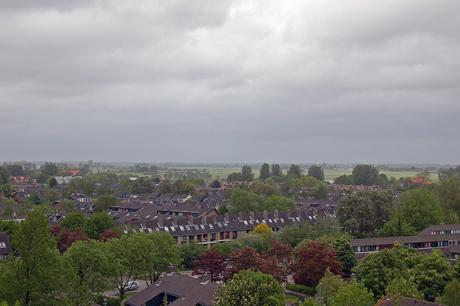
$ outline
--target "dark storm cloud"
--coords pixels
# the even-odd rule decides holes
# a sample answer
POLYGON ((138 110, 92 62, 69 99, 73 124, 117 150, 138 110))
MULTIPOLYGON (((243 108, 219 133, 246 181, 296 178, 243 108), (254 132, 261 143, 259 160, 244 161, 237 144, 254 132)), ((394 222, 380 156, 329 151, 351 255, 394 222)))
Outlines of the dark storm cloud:
POLYGON ((0 140, 11 145, 3 150, 0 160, 86 160, 262 162, 424 162, 458 163, 460 108, 458 104, 460 78, 458 2, 454 1, 435 2, 427 1, 313 1, 284 3, 264 1, 5 1, 0 4, 0 92, 1 98, 0 126, 7 131, 0 140))

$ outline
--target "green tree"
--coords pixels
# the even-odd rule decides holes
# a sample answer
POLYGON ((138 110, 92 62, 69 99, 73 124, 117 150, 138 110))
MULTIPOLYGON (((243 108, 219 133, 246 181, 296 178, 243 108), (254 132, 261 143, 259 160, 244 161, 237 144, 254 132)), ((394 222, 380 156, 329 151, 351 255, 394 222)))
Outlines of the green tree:
POLYGON ((49 186, 51 188, 52 188, 58 185, 58 183, 55 177, 53 177, 50 179, 49 186))
POLYGON ((169 180, 165 180, 160 184, 159 188, 159 192, 162 194, 172 193, 172 189, 171 184, 169 180))
POLYGON ((13 190, 13 189, 9 184, 5 184, 0 187, 0 192, 3 192, 3 196, 6 198, 11 198, 13 190))
POLYGON ((50 162, 46 162, 41 168, 42 172, 43 173, 49 176, 53 176, 57 174, 59 171, 59 169, 55 163, 50 162))
POLYGON ((261 166, 260 171, 259 178, 261 178, 263 180, 268 179, 266 178, 270 177, 270 166, 266 163, 265 163, 261 166))
POLYGON ((108 194, 104 194, 95 200, 95 209, 97 212, 101 212, 106 210, 109 209, 110 206, 116 206, 118 201, 116 197, 108 194))
POLYGON ((17 300, 23 305, 50 305, 60 296, 62 269, 59 252, 56 247, 56 240, 51 236, 50 225, 47 218, 42 209, 35 209, 29 213, 26 219, 20 223, 19 227, 15 232, 11 242, 12 246, 20 255, 19 259, 8 261, 7 263, 0 265, 0 300, 4 300, 13 305, 17 300))
POLYGON ((105 253, 104 244, 93 240, 87 241, 77 241, 72 244, 63 255, 63 262, 66 269, 65 277, 66 291, 66 295, 68 305, 91 305, 92 298, 95 293, 101 293, 109 289, 109 282, 108 273, 111 268, 111 264, 105 253))
POLYGON ((221 186, 221 184, 217 179, 213 181, 211 185, 211 188, 220 188, 221 186))
POLYGON ((400 203, 395 213, 395 216, 400 216, 402 221, 413 227, 416 231, 420 231, 431 225, 436 225, 441 223, 444 217, 444 213, 439 199, 434 192, 429 191, 427 188, 421 188, 419 189, 414 189, 404 192, 398 199, 400 203))
POLYGON ((337 177, 334 181, 335 184, 352 185, 353 183, 353 175, 348 175, 344 174, 344 175, 337 177))
POLYGON ((2 166, 0 166, 0 185, 7 184, 9 182, 9 178, 11 175, 8 169, 2 166))
POLYGON ((59 201, 61 198, 61 196, 57 190, 51 189, 46 192, 43 198, 44 202, 48 204, 53 205, 55 204, 55 201, 59 201))
POLYGON ((320 181, 324 181, 324 171, 321 166, 312 165, 309 169, 308 172, 308 176, 314 177, 315 178, 320 181))
POLYGON ((444 290, 442 297, 442 303, 446 305, 453 306, 460 306, 460 283, 457 279, 453 279, 450 283, 448 283, 444 290))
POLYGON ((226 204, 221 204, 218 209, 218 214, 220 215, 224 215, 224 214, 229 212, 228 208, 226 204))
POLYGON ((134 182, 131 188, 131 193, 136 194, 150 194, 154 192, 155 190, 155 183, 154 179, 149 178, 145 177, 141 177, 134 181, 134 182))
POLYGON ((433 250, 429 255, 423 256, 419 264, 414 267, 413 272, 418 288, 418 290, 424 294, 426 300, 433 302, 437 296, 442 295, 444 289, 448 282, 450 282, 453 278, 453 272, 451 267, 440 250, 433 250))
POLYGON ((265 203, 263 206, 266 211, 270 212, 274 212, 275 210, 282 211, 286 211, 288 210, 295 211, 297 208, 296 202, 292 199, 275 195, 272 195, 265 203))
POLYGON ((417 288, 417 284, 415 283, 415 279, 412 275, 407 279, 402 277, 391 280, 390 285, 386 289, 386 295, 396 296, 401 297, 405 297, 422 300, 424 297, 423 293, 419 292, 417 288))
POLYGON ((250 182, 254 179, 254 175, 253 173, 250 165, 246 165, 242 167, 241 173, 243 181, 250 182))
POLYGON ((38 192, 35 192, 30 195, 30 199, 35 205, 39 205, 42 204, 42 200, 38 192))
POLYGON ((103 212, 98 212, 93 214, 88 218, 86 220, 84 225, 82 229, 83 233, 89 238, 95 240, 99 240, 99 235, 106 231, 114 228, 114 220, 107 214, 103 212))
POLYGON ((284 289, 271 275, 267 275, 260 272, 255 272, 247 270, 234 275, 233 279, 226 283, 219 285, 215 294, 214 295, 214 301, 213 305, 218 306, 238 306, 242 305, 253 306, 261 305, 272 306, 280 306, 284 305, 284 289))
POLYGON ((341 276, 333 274, 328 270, 326 270, 318 285, 316 287, 317 296, 318 298, 321 290, 322 297, 326 303, 328 306, 331 302, 332 297, 336 294, 338 290, 344 287, 348 286, 348 284, 341 276), (322 284, 322 289, 320 289, 320 284, 322 284))
POLYGON ((393 198, 392 194, 388 192, 366 191, 360 191, 343 197, 338 203, 336 208, 337 214, 337 218, 342 226, 344 226, 344 230, 358 236, 363 232, 373 235, 376 229, 383 227, 384 221, 389 219, 391 206, 392 208, 393 198))
POLYGON ((193 239, 189 244, 182 244, 180 245, 181 253, 181 257, 183 260, 183 267, 188 270, 188 269, 192 269, 196 267, 195 261, 199 260, 200 259, 200 255, 206 251, 206 247, 202 245, 198 245, 193 239))
POLYGON ((303 170, 302 169, 299 165, 292 164, 288 170, 287 171, 287 177, 292 176, 296 178, 300 178, 303 170))
POLYGON ((66 215, 60 223, 61 226, 65 228, 69 231, 75 231, 75 228, 78 227, 83 228, 85 224, 86 220, 86 219, 85 215, 81 212, 74 212, 66 215))
POLYGON ((120 300, 123 300, 129 282, 138 279, 140 273, 139 264, 142 260, 139 254, 138 244, 130 237, 124 235, 119 239, 109 239, 105 242, 106 254, 110 262, 109 277, 114 283, 120 295, 120 300))
POLYGON ((372 291, 369 292, 367 288, 363 284, 359 282, 354 281, 348 286, 340 288, 336 294, 332 297, 329 305, 334 306, 366 306, 369 304, 373 304, 373 295, 372 291))
POLYGON ((377 168, 371 165, 368 165, 363 164, 359 165, 356 165, 353 170, 352 172, 354 183, 354 184, 359 185, 363 184, 361 185, 369 186, 377 184, 379 172, 377 168))
POLYGON ((333 242, 333 246, 336 251, 337 260, 341 263, 342 267, 342 271, 345 277, 349 279, 352 273, 352 269, 357 265, 357 260, 355 252, 353 252, 351 244, 349 237, 343 235, 337 239, 333 242))
POLYGON ((168 266, 171 264, 179 268, 182 262, 180 247, 177 245, 177 241, 168 232, 154 232, 147 234, 141 232, 129 237, 133 240, 136 247, 135 255, 139 258, 136 268, 146 281, 148 285, 156 281, 160 276, 160 274, 166 272, 168 266))
POLYGON ((272 164, 271 169, 271 176, 273 176, 278 177, 283 175, 281 168, 279 164, 272 164))
POLYGON ((404 278, 408 279, 410 276, 410 270, 417 265, 423 255, 414 249, 409 249, 408 247, 396 244, 393 249, 385 249, 378 252, 369 254, 357 264, 354 270, 356 272, 357 278, 360 281, 371 291, 372 291, 377 299, 384 296, 386 288, 391 284, 391 280, 398 278, 404 278))
POLYGON ((316 200, 329 199, 328 193, 330 189, 327 184, 320 182, 312 195, 314 196, 316 200))
POLYGON ((230 213, 235 214, 239 212, 247 213, 254 212, 259 212, 261 207, 263 203, 263 197, 245 190, 239 189, 235 189, 232 193, 230 200, 230 213))
POLYGON ((13 165, 8 165, 7 168, 11 175, 14 176, 21 176, 25 174, 25 173, 22 166, 18 164, 11 164, 13 165))

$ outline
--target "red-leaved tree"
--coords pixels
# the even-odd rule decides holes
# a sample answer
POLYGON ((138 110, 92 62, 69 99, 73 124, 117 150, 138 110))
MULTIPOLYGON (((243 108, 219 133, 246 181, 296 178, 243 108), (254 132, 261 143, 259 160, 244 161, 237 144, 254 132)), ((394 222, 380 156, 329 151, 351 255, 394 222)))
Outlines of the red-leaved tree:
POLYGON ((233 275, 241 271, 245 270, 249 270, 258 271, 260 266, 260 256, 254 248, 248 247, 243 248, 245 249, 238 249, 230 253, 230 257, 229 263, 225 272, 223 276, 223 281, 226 282, 233 279, 233 275))
POLYGON ((62 254, 76 241, 84 240, 85 241, 90 239, 81 232, 81 227, 77 227, 75 228, 75 232, 69 231, 67 231, 65 227, 61 227, 61 226, 57 224, 52 227, 51 234, 57 237, 58 248, 61 254, 62 254))
POLYGON ((288 244, 284 244, 272 239, 270 242, 271 245, 269 249, 260 256, 259 267, 259 271, 265 274, 269 274, 273 276, 280 284, 286 283, 288 275, 292 273, 290 267, 292 263, 293 250, 292 246, 288 244))
POLYGON ((227 265, 226 264, 227 258, 216 250, 215 249, 211 249, 200 255, 201 260, 198 260, 194 262, 196 266, 191 274, 198 275, 209 274, 211 277, 211 281, 215 282, 222 279, 222 274, 225 270, 227 265))
POLYGON ((99 236, 100 240, 98 241, 102 242, 106 242, 109 239, 117 238, 120 239, 120 234, 112 230, 106 230, 106 231, 100 234, 99 236))
POLYGON ((334 274, 343 276, 341 264, 336 258, 336 254, 335 249, 322 242, 309 241, 306 246, 301 247, 296 253, 297 255, 297 261, 290 267, 294 273, 293 277, 296 284, 305 285, 311 287, 315 287, 326 271, 328 269, 334 274))

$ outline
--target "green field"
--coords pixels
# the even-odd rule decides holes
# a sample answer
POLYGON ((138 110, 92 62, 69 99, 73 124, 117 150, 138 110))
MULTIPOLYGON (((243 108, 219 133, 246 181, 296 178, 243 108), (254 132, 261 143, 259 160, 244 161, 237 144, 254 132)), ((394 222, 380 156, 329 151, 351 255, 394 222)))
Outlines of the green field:
MULTIPOLYGON (((212 175, 212 180, 217 179, 221 180, 226 179, 228 175, 234 172, 240 172, 242 168, 230 167, 210 167, 206 168, 212 175)), ((380 173, 386 174, 389 178, 393 176, 397 179, 407 177, 415 177, 418 172, 412 171, 380 171, 380 173)), ((333 180, 338 177, 344 175, 351 175, 353 170, 349 170, 325 170, 325 180, 333 180)), ((143 176, 144 175, 140 173, 116 171, 117 174, 123 174, 143 176)), ((432 182, 438 182, 438 177, 436 173, 432 173, 430 178, 432 182)), ((204 168, 192 167, 178 167, 174 169, 202 169, 204 168)), ((97 173, 98 169, 101 173, 106 171, 101 168, 93 168, 93 173, 97 173)), ((259 169, 253 169, 256 179, 259 174, 259 169)), ((286 173, 286 169, 282 172, 286 173)))

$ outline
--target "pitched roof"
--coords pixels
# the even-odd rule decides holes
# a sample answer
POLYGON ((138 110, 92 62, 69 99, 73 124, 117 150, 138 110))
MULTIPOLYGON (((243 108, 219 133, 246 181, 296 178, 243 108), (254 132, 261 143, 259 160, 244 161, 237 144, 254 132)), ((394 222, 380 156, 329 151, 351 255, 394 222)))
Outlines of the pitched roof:
POLYGON ((126 301, 124 305, 133 306, 140 306, 145 304, 156 297, 165 293, 172 296, 177 297, 177 299, 167 305, 174 306, 185 306, 196 305, 200 303, 204 305, 211 305, 213 301, 213 297, 218 285, 215 283, 210 282, 202 283, 200 279, 197 279, 187 276, 171 273, 172 274, 167 274, 154 283, 138 293, 126 301))
POLYGON ((13 252, 12 248, 11 246, 7 235, 6 232, 0 232, 0 259, 1 259, 5 256, 3 255, 8 255, 8 254, 13 252))

